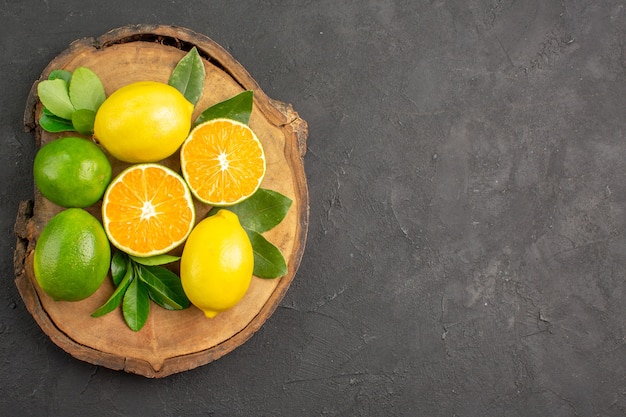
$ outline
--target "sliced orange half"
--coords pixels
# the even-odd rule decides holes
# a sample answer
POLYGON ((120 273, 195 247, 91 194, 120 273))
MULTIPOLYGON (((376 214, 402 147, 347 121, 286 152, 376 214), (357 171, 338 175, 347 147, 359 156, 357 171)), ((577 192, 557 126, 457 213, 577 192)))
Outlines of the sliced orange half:
POLYGON ((196 126, 190 133, 181 148, 181 167, 183 176, 192 192, 198 200, 213 206, 229 206, 242 201, 251 196, 259 187, 266 172, 266 162, 262 144, 249 126, 233 120, 220 118, 208 121, 196 126))
POLYGON ((147 163, 132 166, 121 172, 111 183, 104 194, 102 208, 103 225, 111 243, 119 249, 131 255, 143 257, 166 253, 183 243, 193 228, 195 220, 195 212, 191 194, 183 178, 172 170, 160 164, 147 163))

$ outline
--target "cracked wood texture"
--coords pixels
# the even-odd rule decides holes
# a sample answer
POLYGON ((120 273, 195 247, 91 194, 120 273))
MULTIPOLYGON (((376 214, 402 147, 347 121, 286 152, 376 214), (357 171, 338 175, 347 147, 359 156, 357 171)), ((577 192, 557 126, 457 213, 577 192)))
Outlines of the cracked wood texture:
MULTIPOLYGON (((45 79, 53 69, 73 70, 81 66, 89 67, 101 78, 108 96, 122 85, 141 80, 167 81, 176 63, 195 45, 202 57, 206 72, 204 92, 196 108, 194 119, 206 108, 246 90, 253 90, 255 96, 250 125, 264 145, 267 162, 267 172, 261 187, 279 191, 293 200, 293 205, 283 222, 264 235, 280 249, 288 263, 288 274, 280 279, 264 280, 255 277, 247 294, 236 307, 209 320, 195 307, 180 311, 168 311, 153 304, 148 321, 141 331, 133 332, 124 323, 120 309, 100 318, 91 318, 90 314, 107 300, 114 288, 110 279, 92 296, 80 302, 54 302, 38 287, 32 271, 33 250, 40 232, 50 218, 62 209, 35 192, 35 202, 22 202, 14 227, 18 238, 14 258, 17 288, 28 310, 51 340, 74 357, 90 363, 149 377, 163 377, 203 365, 228 353, 249 339, 275 310, 294 277, 303 253, 308 225, 308 194, 302 159, 306 150, 307 126, 291 106, 268 98, 243 67, 220 46, 207 37, 177 26, 123 26, 96 39, 89 38, 76 41, 45 68, 40 79, 45 79)), ((33 132, 38 147, 58 137, 43 130, 36 124, 42 109, 37 97, 35 81, 28 100, 24 121, 26 129, 33 132)), ((210 207, 196 202, 197 220, 204 218, 210 207)), ((163 162, 175 170, 179 169, 178 153, 163 162)), ((114 175, 128 165, 112 159, 114 175)), ((100 204, 87 208, 100 219, 100 204)), ((172 253, 180 254, 182 247, 172 253)))

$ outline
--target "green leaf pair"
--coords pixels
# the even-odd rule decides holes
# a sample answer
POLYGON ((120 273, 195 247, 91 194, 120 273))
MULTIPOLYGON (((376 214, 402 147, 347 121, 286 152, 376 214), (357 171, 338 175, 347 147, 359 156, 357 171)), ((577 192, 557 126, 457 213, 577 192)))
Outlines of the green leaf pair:
MULTIPOLYGON (((203 91, 206 72, 197 48, 193 47, 177 64, 170 77, 168 84, 174 87, 184 95, 187 100, 195 106, 201 98, 203 91)), ((205 110, 194 122, 194 126, 207 121, 218 118, 227 118, 235 120, 248 125, 252 110, 253 102, 253 91, 248 90, 222 102, 213 105, 205 110)))
MULTIPOLYGON (((260 188, 250 197, 238 204, 222 208, 234 212, 239 218, 240 222, 250 239, 254 253, 254 275, 260 278, 277 278, 283 276, 288 272, 286 262, 280 250, 265 238, 262 234, 278 225, 285 217, 292 203, 291 199, 275 191, 260 188)), ((207 216, 215 215, 221 208, 213 208, 207 216)))
POLYGON ((118 250, 111 259, 111 275, 116 289, 107 301, 99 308, 90 315, 94 317, 100 317, 113 311, 121 304, 124 319, 129 328, 134 331, 139 331, 146 323, 150 309, 150 299, 158 305, 169 310, 180 310, 188 307, 190 302, 185 294, 179 277, 174 273, 160 265, 177 261, 178 257, 167 255, 160 255, 152 257, 141 258, 128 255, 118 250))
POLYGON ((66 131, 76 131, 82 134, 89 135, 93 133, 93 128, 96 112, 106 98, 104 88, 100 79, 93 71, 85 67, 80 67, 75 69, 73 73, 65 70, 55 70, 50 73, 48 79, 40 82, 37 86, 38 95, 44 107, 39 123, 44 130, 54 133, 66 131))

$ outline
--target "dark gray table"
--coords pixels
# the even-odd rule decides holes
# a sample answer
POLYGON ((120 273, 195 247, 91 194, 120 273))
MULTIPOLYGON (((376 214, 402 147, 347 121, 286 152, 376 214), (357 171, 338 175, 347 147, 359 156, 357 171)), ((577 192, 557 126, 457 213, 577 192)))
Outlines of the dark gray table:
POLYGON ((0 8, 2 171, 1 205, 2 247, 0 298, 0 411, 3 415, 42 416, 626 416, 626 272, 626 6, 623 1, 472 0, 291 2, 287 1, 37 1, 7 1, 0 8), (311 215, 308 243, 301 267, 282 304, 251 341, 210 365, 157 381, 101 368, 76 360, 50 342, 28 314, 13 283, 13 222, 19 201, 33 198, 31 168, 34 151, 33 136, 22 131, 22 114, 30 86, 50 60, 77 38, 100 35, 111 29, 133 23, 177 24, 205 34, 222 45, 247 68, 270 97, 293 104, 310 128, 305 166, 310 187, 311 215))

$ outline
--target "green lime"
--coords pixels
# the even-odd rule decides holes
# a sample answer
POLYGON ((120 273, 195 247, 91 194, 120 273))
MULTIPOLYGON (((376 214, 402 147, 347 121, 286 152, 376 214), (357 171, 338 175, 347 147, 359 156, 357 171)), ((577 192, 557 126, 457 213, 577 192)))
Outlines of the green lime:
POLYGON ((34 255, 34 273, 40 288, 55 300, 76 301, 87 298, 97 290, 106 278, 110 263, 111 255, 110 246, 104 230, 100 222, 92 215, 82 208, 69 208, 55 215, 45 226, 36 244, 34 255))
POLYGON ((78 137, 64 137, 52 141, 43 146, 36 154, 33 168, 35 184, 43 196, 54 203, 64 207, 87 207, 95 203, 102 197, 107 186, 111 180, 112 172, 111 164, 103 151, 95 144, 89 140, 78 137))

